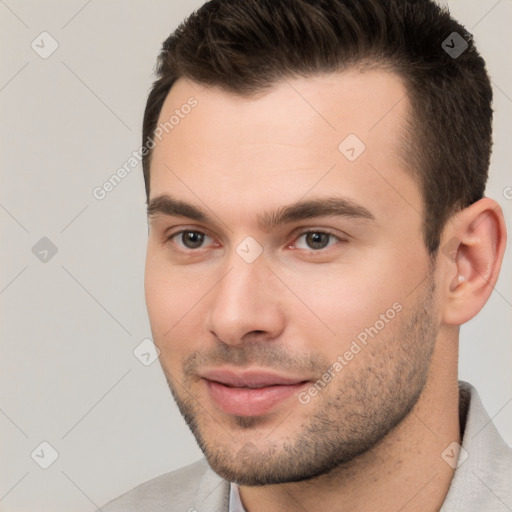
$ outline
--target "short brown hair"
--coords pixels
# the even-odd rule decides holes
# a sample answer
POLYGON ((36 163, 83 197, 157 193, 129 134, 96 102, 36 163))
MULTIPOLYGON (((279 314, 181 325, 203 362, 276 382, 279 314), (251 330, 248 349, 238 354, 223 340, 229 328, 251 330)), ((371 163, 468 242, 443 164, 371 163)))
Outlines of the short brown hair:
MULTIPOLYGON (((425 243, 431 255, 437 252, 443 227, 452 213, 482 198, 485 190, 492 144, 492 90, 483 60, 475 48, 472 36, 442 8, 431 0, 211 0, 191 15, 164 41, 157 65, 157 78, 148 98, 143 121, 143 144, 155 130, 163 103, 173 84, 181 76, 203 85, 216 86, 228 92, 245 96, 263 92, 283 78, 297 76, 307 76, 369 65, 394 72, 404 80, 412 110, 408 120, 409 133, 405 140, 406 161, 419 180, 424 202, 423 228, 425 243), (456 57, 442 46, 446 40, 449 48, 455 46, 455 41, 467 48, 456 57)), ((149 198, 151 152, 142 159, 147 198, 149 198)))

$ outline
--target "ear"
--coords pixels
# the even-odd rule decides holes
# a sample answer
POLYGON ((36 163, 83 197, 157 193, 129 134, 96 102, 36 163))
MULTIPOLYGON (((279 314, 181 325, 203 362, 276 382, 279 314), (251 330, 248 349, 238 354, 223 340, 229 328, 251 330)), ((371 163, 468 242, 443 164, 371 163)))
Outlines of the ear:
POLYGON ((497 202, 489 198, 483 198, 453 216, 444 231, 437 260, 442 282, 444 299, 443 322, 449 325, 460 325, 471 319, 483 308, 496 284, 504 255, 507 235, 502 209, 497 202))

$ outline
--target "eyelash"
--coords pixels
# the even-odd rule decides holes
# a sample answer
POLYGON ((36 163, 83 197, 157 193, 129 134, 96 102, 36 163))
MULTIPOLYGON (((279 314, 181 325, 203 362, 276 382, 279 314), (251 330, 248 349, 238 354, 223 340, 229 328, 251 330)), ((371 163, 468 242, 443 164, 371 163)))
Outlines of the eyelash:
MULTIPOLYGON (((299 238, 305 235, 313 233, 318 234, 324 234, 329 236, 333 238, 342 243, 347 242, 347 240, 339 236, 328 230, 322 229, 309 229, 302 231, 296 235, 294 244, 299 238)), ((174 233, 168 236, 165 241, 166 243, 171 242, 176 237, 185 233, 195 233, 207 236, 207 237, 212 238, 208 233, 202 231, 191 229, 185 229, 174 233)), ((323 252, 329 248, 333 244, 329 244, 325 247, 320 249, 298 249, 309 253, 319 253, 323 252)), ((198 252, 205 247, 200 247, 195 249, 185 248, 179 248, 179 250, 186 253, 198 252)), ((287 244, 287 248, 291 245, 287 244)))

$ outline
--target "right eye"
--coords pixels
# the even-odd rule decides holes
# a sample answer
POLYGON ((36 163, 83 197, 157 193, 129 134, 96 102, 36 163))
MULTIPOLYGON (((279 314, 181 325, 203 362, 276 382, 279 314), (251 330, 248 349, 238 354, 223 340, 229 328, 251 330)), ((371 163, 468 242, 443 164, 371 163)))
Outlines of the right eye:
POLYGON ((173 234, 168 237, 167 241, 173 241, 182 250, 192 250, 202 248, 203 243, 205 240, 205 238, 211 238, 203 232, 198 231, 194 230, 183 230, 173 234), (175 238, 178 241, 174 241, 175 238))

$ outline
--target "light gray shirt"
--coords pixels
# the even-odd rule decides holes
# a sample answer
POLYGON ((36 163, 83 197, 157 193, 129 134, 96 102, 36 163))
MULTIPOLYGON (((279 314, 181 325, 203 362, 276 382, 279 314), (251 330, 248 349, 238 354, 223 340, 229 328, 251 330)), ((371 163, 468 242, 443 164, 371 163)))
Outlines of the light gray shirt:
MULTIPOLYGON (((463 432, 462 445, 457 457, 457 447, 449 447, 442 453, 446 463, 454 464, 456 468, 446 499, 439 512, 512 512, 512 450, 500 436, 484 408, 475 388, 463 381, 459 381, 459 416, 463 432)), ((204 458, 196 463, 158 477, 137 487, 112 501, 101 509, 104 512, 245 512, 236 487, 214 473, 204 458)))

